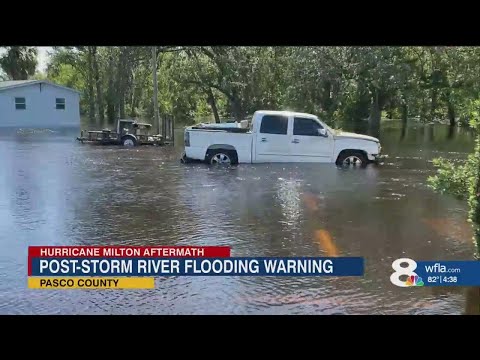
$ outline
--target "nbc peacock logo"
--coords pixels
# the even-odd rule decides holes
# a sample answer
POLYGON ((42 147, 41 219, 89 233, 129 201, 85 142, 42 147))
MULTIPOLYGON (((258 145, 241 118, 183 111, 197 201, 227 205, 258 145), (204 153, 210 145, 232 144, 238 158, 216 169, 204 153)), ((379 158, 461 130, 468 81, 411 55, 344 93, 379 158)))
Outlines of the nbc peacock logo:
POLYGON ((392 264, 392 268, 396 271, 390 275, 390 281, 395 285, 401 287, 419 287, 424 286, 424 283, 421 277, 420 277, 414 272, 417 268, 417 264, 414 260, 407 258, 396 259, 392 264))
POLYGON ((410 275, 405 282, 405 285, 408 286, 424 286, 424 284, 422 278, 416 275, 410 275))

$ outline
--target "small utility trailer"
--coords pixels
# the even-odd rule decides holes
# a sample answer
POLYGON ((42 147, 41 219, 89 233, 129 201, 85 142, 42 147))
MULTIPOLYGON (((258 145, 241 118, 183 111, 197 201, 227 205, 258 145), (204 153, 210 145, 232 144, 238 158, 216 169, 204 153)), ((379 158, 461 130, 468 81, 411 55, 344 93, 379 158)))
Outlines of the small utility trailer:
POLYGON ((140 123, 135 120, 125 119, 121 119, 117 121, 115 130, 104 129, 99 131, 81 131, 81 135, 76 139, 82 143, 89 143, 101 145, 120 145, 129 147, 143 145, 155 145, 159 146, 164 144, 162 135, 154 135, 150 134, 152 125, 147 123, 140 123))

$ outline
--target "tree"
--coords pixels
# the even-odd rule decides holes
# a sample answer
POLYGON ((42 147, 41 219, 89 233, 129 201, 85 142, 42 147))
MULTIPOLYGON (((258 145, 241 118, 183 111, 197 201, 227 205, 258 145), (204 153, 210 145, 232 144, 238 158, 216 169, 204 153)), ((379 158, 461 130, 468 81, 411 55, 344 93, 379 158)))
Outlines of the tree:
POLYGON ((471 102, 471 117, 470 126, 476 131, 475 149, 473 153, 469 155, 466 162, 458 165, 451 161, 446 159, 440 158, 434 160, 434 164, 437 168, 436 175, 428 178, 428 183, 431 188, 438 192, 451 194, 460 199, 466 199, 469 206, 469 214, 468 219, 472 224, 474 232, 474 242, 476 246, 476 252, 475 256, 480 260, 480 100, 476 100, 471 102))
POLYGON ((209 46, 182 47, 174 46, 157 46, 156 53, 158 94, 154 96, 151 47, 57 47, 50 61, 48 78, 74 83, 82 93, 82 112, 101 123, 104 115, 112 125, 117 117, 131 116, 154 122, 154 102, 158 102, 160 112, 174 113, 178 123, 190 123, 207 117, 218 122, 224 117, 241 120, 259 109, 293 110, 314 113, 330 124, 352 126, 354 131, 365 131, 363 124, 368 124, 372 133, 378 134, 382 117, 402 118, 405 128, 408 119, 419 117, 421 121, 446 121, 455 126, 459 120, 468 118, 468 103, 480 93, 478 60, 480 49, 471 47, 249 47, 209 46))
POLYGON ((0 59, 0 66, 6 75, 11 80, 26 80, 35 74, 37 63, 37 51, 36 47, 20 46, 12 46, 10 47, 6 47, 6 52, 0 59))
POLYGON ((157 125, 158 124, 159 133, 161 133, 164 137, 163 129, 160 123, 159 113, 158 102, 158 90, 157 67, 157 51, 156 46, 152 46, 152 61, 153 83, 153 96, 154 116, 155 124, 157 125))
POLYGON ((67 86, 71 86, 74 77, 77 85, 81 85, 81 88, 76 87, 84 94, 81 105, 87 104, 87 110, 82 109, 82 113, 87 113, 90 123, 95 123, 95 95, 93 67, 93 51, 92 47, 54 47, 47 70, 47 77, 52 80, 56 78, 60 80, 59 84, 67 86), (64 71, 70 76, 65 76, 64 71))
POLYGON ((103 97, 102 86, 99 68, 98 54, 96 46, 91 46, 91 50, 93 73, 94 80, 95 82, 96 94, 97 114, 98 118, 97 119, 99 124, 103 125, 104 119, 104 104, 103 97))

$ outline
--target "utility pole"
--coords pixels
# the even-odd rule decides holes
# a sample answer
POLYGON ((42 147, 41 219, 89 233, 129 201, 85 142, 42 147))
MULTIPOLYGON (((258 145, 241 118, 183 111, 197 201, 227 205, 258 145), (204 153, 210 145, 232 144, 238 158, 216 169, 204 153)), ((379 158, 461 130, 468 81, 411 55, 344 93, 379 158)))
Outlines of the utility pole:
POLYGON ((159 134, 162 134, 162 125, 160 121, 158 103, 158 91, 157 70, 157 59, 156 46, 152 46, 152 57, 153 79, 153 99, 154 113, 155 123, 158 127, 159 134))

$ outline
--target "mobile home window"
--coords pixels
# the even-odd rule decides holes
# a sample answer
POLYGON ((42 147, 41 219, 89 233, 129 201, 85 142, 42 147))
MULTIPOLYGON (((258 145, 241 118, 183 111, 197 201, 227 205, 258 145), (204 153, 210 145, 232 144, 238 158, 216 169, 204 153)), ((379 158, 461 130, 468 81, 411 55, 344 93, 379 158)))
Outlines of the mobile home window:
POLYGON ((56 109, 63 110, 65 109, 65 98, 56 98, 56 109))
POLYGON ((26 108, 26 101, 24 97, 15 97, 15 109, 18 110, 25 110, 26 108))

